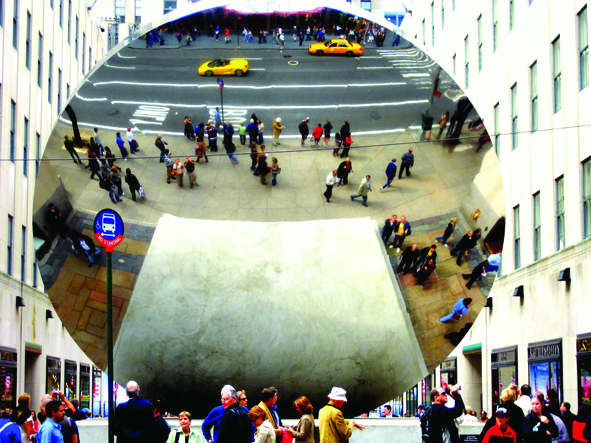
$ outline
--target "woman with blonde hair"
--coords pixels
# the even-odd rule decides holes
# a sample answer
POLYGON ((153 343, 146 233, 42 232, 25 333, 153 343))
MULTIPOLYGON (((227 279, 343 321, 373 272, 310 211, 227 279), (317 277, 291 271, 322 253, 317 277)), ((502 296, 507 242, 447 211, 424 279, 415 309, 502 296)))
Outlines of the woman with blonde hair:
POLYGON ((190 428, 192 418, 190 413, 186 411, 182 411, 178 416, 180 428, 171 431, 168 438, 167 443, 204 443, 201 437, 201 433, 195 433, 195 431, 190 428))
POLYGON ((255 434, 255 443, 275 443, 275 431, 272 425, 269 421, 264 410, 260 406, 255 406, 249 411, 249 416, 254 425, 256 426, 257 430, 255 434))
POLYGON ((447 242, 449 238, 452 234, 459 219, 455 217, 450 220, 450 221, 444 232, 443 236, 439 237, 435 237, 437 241, 442 241, 445 247, 448 247, 447 242))
POLYGON ((296 441, 307 443, 315 443, 314 434, 315 424, 313 414, 313 407, 307 397, 303 396, 294 401, 293 404, 296 409, 301 416, 301 418, 295 429, 288 428, 296 441))

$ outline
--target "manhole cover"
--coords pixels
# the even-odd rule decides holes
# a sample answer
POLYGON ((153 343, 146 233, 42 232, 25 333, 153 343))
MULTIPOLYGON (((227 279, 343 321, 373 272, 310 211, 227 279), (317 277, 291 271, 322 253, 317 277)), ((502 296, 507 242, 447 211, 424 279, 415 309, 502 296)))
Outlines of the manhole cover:
POLYGON ((107 113, 110 117, 111 116, 119 115, 120 113, 119 109, 113 108, 107 113))
POLYGON ((377 112, 375 111, 370 113, 370 118, 373 120, 379 120, 381 119, 381 115, 377 112))
POLYGON ((284 58, 292 58, 292 56, 290 55, 283 55, 284 58))

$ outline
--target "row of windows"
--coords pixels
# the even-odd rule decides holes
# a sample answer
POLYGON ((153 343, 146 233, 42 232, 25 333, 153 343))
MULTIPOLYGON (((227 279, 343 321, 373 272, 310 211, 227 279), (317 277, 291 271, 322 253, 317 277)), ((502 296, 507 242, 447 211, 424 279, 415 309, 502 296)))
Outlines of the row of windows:
MULTIPOLYGON (((555 192, 555 214, 556 250, 558 251, 564 248, 566 244, 565 239, 565 207, 564 176, 561 176, 555 180, 554 188, 555 192)), ((583 237, 587 238, 591 236, 591 157, 581 163, 582 168, 583 200, 583 237)), ((539 260, 542 256, 541 210, 540 195, 539 191, 532 195, 533 223, 533 251, 534 261, 539 260)), ((514 268, 517 269, 521 267, 521 233, 520 206, 518 205, 513 208, 513 236, 514 268)))
MULTIPOLYGON (((11 99, 10 120, 10 142, 9 146, 10 152, 10 159, 13 163, 16 158, 16 145, 17 123, 17 105, 15 101, 11 99)), ((24 176, 28 176, 29 151, 30 129, 29 119, 25 116, 23 123, 23 151, 22 158, 23 172, 24 176)), ((37 175, 40 166, 41 144, 41 136, 37 131, 36 136, 36 167, 35 174, 37 175)), ((61 78, 61 69, 59 72, 61 78)))
MULTIPOLYGON (((7 274, 12 276, 13 272, 13 260, 14 238, 14 218, 8 213, 7 240, 7 274)), ((21 235, 21 276, 21 281, 26 282, 27 270, 27 230, 26 226, 22 226, 21 235)), ((37 264, 35 260, 33 268, 34 276, 33 287, 37 287, 37 264)))

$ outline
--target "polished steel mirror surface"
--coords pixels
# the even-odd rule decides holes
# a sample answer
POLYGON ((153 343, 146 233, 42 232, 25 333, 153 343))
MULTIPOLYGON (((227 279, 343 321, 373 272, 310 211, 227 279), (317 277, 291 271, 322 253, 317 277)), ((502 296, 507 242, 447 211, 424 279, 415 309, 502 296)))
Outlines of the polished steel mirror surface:
POLYGON ((147 395, 165 395, 173 410, 186 409, 203 414, 216 404, 222 384, 247 389, 254 397, 266 385, 280 389, 279 405, 283 416, 294 416, 290 402, 304 394, 320 407, 333 384, 348 390, 349 414, 367 411, 418 383, 446 357, 481 309, 496 274, 487 272, 468 288, 463 277, 491 254, 501 251, 504 231, 502 182, 497 160, 484 128, 461 88, 423 51, 362 10, 357 16, 322 7, 305 13, 243 14, 235 6, 185 14, 177 11, 174 21, 156 23, 101 62, 74 92, 46 147, 37 180, 35 203, 36 237, 45 242, 38 252, 45 287, 68 331, 98 366, 106 364, 106 273, 103 254, 88 254, 79 234, 92 237, 94 215, 103 208, 115 208, 125 221, 126 240, 114 253, 114 286, 116 325, 115 374, 119 384, 135 378, 147 395), (253 114, 262 122, 269 167, 275 156, 281 169, 273 186, 271 177, 253 176, 248 133, 244 144, 238 133, 240 124, 248 125, 253 114), (224 149, 222 126, 218 127, 217 152, 210 149, 198 160, 193 132, 185 133, 187 116, 193 129, 201 123, 215 127, 218 106, 221 120, 234 126, 235 160, 224 149), (412 272, 397 274, 403 251, 415 243, 420 250, 436 244, 435 269, 421 287, 412 272), (155 141, 160 134, 172 160, 195 160, 196 185, 190 188, 186 170, 183 185, 168 173, 155 141), (394 214, 406 217, 411 227, 400 251, 381 240, 384 222, 394 214), (351 131, 350 173, 343 175, 343 147, 336 153, 335 135, 347 121, 351 131), (477 228, 483 229, 480 243, 460 259, 449 255, 465 233, 477 228), (408 149, 413 149, 414 164, 387 187, 386 169, 394 157, 399 168, 408 149), (470 309, 460 320, 440 321, 462 297, 474 299, 470 309), (90 145, 97 139, 115 157, 100 157, 96 173, 90 145), (127 167, 144 189, 145 196, 133 195, 125 179, 127 167), (342 180, 327 203, 327 176, 335 169, 342 180), (331 122, 331 139, 312 140, 313 129, 331 122), (454 217, 459 219, 447 246, 437 240, 454 217), (364 177, 371 176, 366 207, 356 195, 364 177), (459 116, 454 129, 439 123, 447 111, 459 116), (308 118, 309 136, 302 145, 300 123, 308 118), (273 123, 279 119, 283 129, 274 147, 273 123), (126 136, 128 126, 139 149, 134 154, 126 136), (315 29, 323 29, 324 38, 316 42, 315 29), (107 186, 101 189, 101 177, 108 173, 107 186), (125 150, 118 148, 117 131, 125 150))

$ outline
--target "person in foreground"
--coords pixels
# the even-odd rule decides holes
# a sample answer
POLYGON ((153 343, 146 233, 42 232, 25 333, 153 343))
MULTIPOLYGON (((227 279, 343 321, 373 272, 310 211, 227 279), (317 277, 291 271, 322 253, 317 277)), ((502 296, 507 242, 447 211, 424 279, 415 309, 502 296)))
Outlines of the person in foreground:
POLYGON ((178 416, 180 428, 171 431, 168 438, 167 443, 202 443, 203 441, 200 435, 190 428, 192 418, 190 413, 186 411, 182 411, 178 416))
POLYGON ((449 407, 445 404, 448 402, 448 392, 446 388, 438 387, 434 388, 430 394, 432 405, 427 408, 421 419, 421 427, 423 440, 432 443, 441 443, 445 441, 450 441, 454 443, 459 441, 458 430, 453 419, 460 417, 465 409, 462 397, 459 392, 459 385, 449 387, 449 395, 451 395, 455 402, 454 407, 449 407))
POLYGON ((362 430, 366 428, 364 425, 353 420, 345 420, 341 410, 344 403, 347 402, 345 390, 334 386, 328 396, 329 400, 328 404, 319 411, 319 423, 320 443, 346 443, 351 436, 355 427, 362 430))
POLYGON ((495 412, 496 424, 489 429, 485 435, 482 443, 497 442, 511 442, 516 443, 517 439, 516 433, 507 424, 509 420, 509 416, 507 410, 501 407, 495 412))

